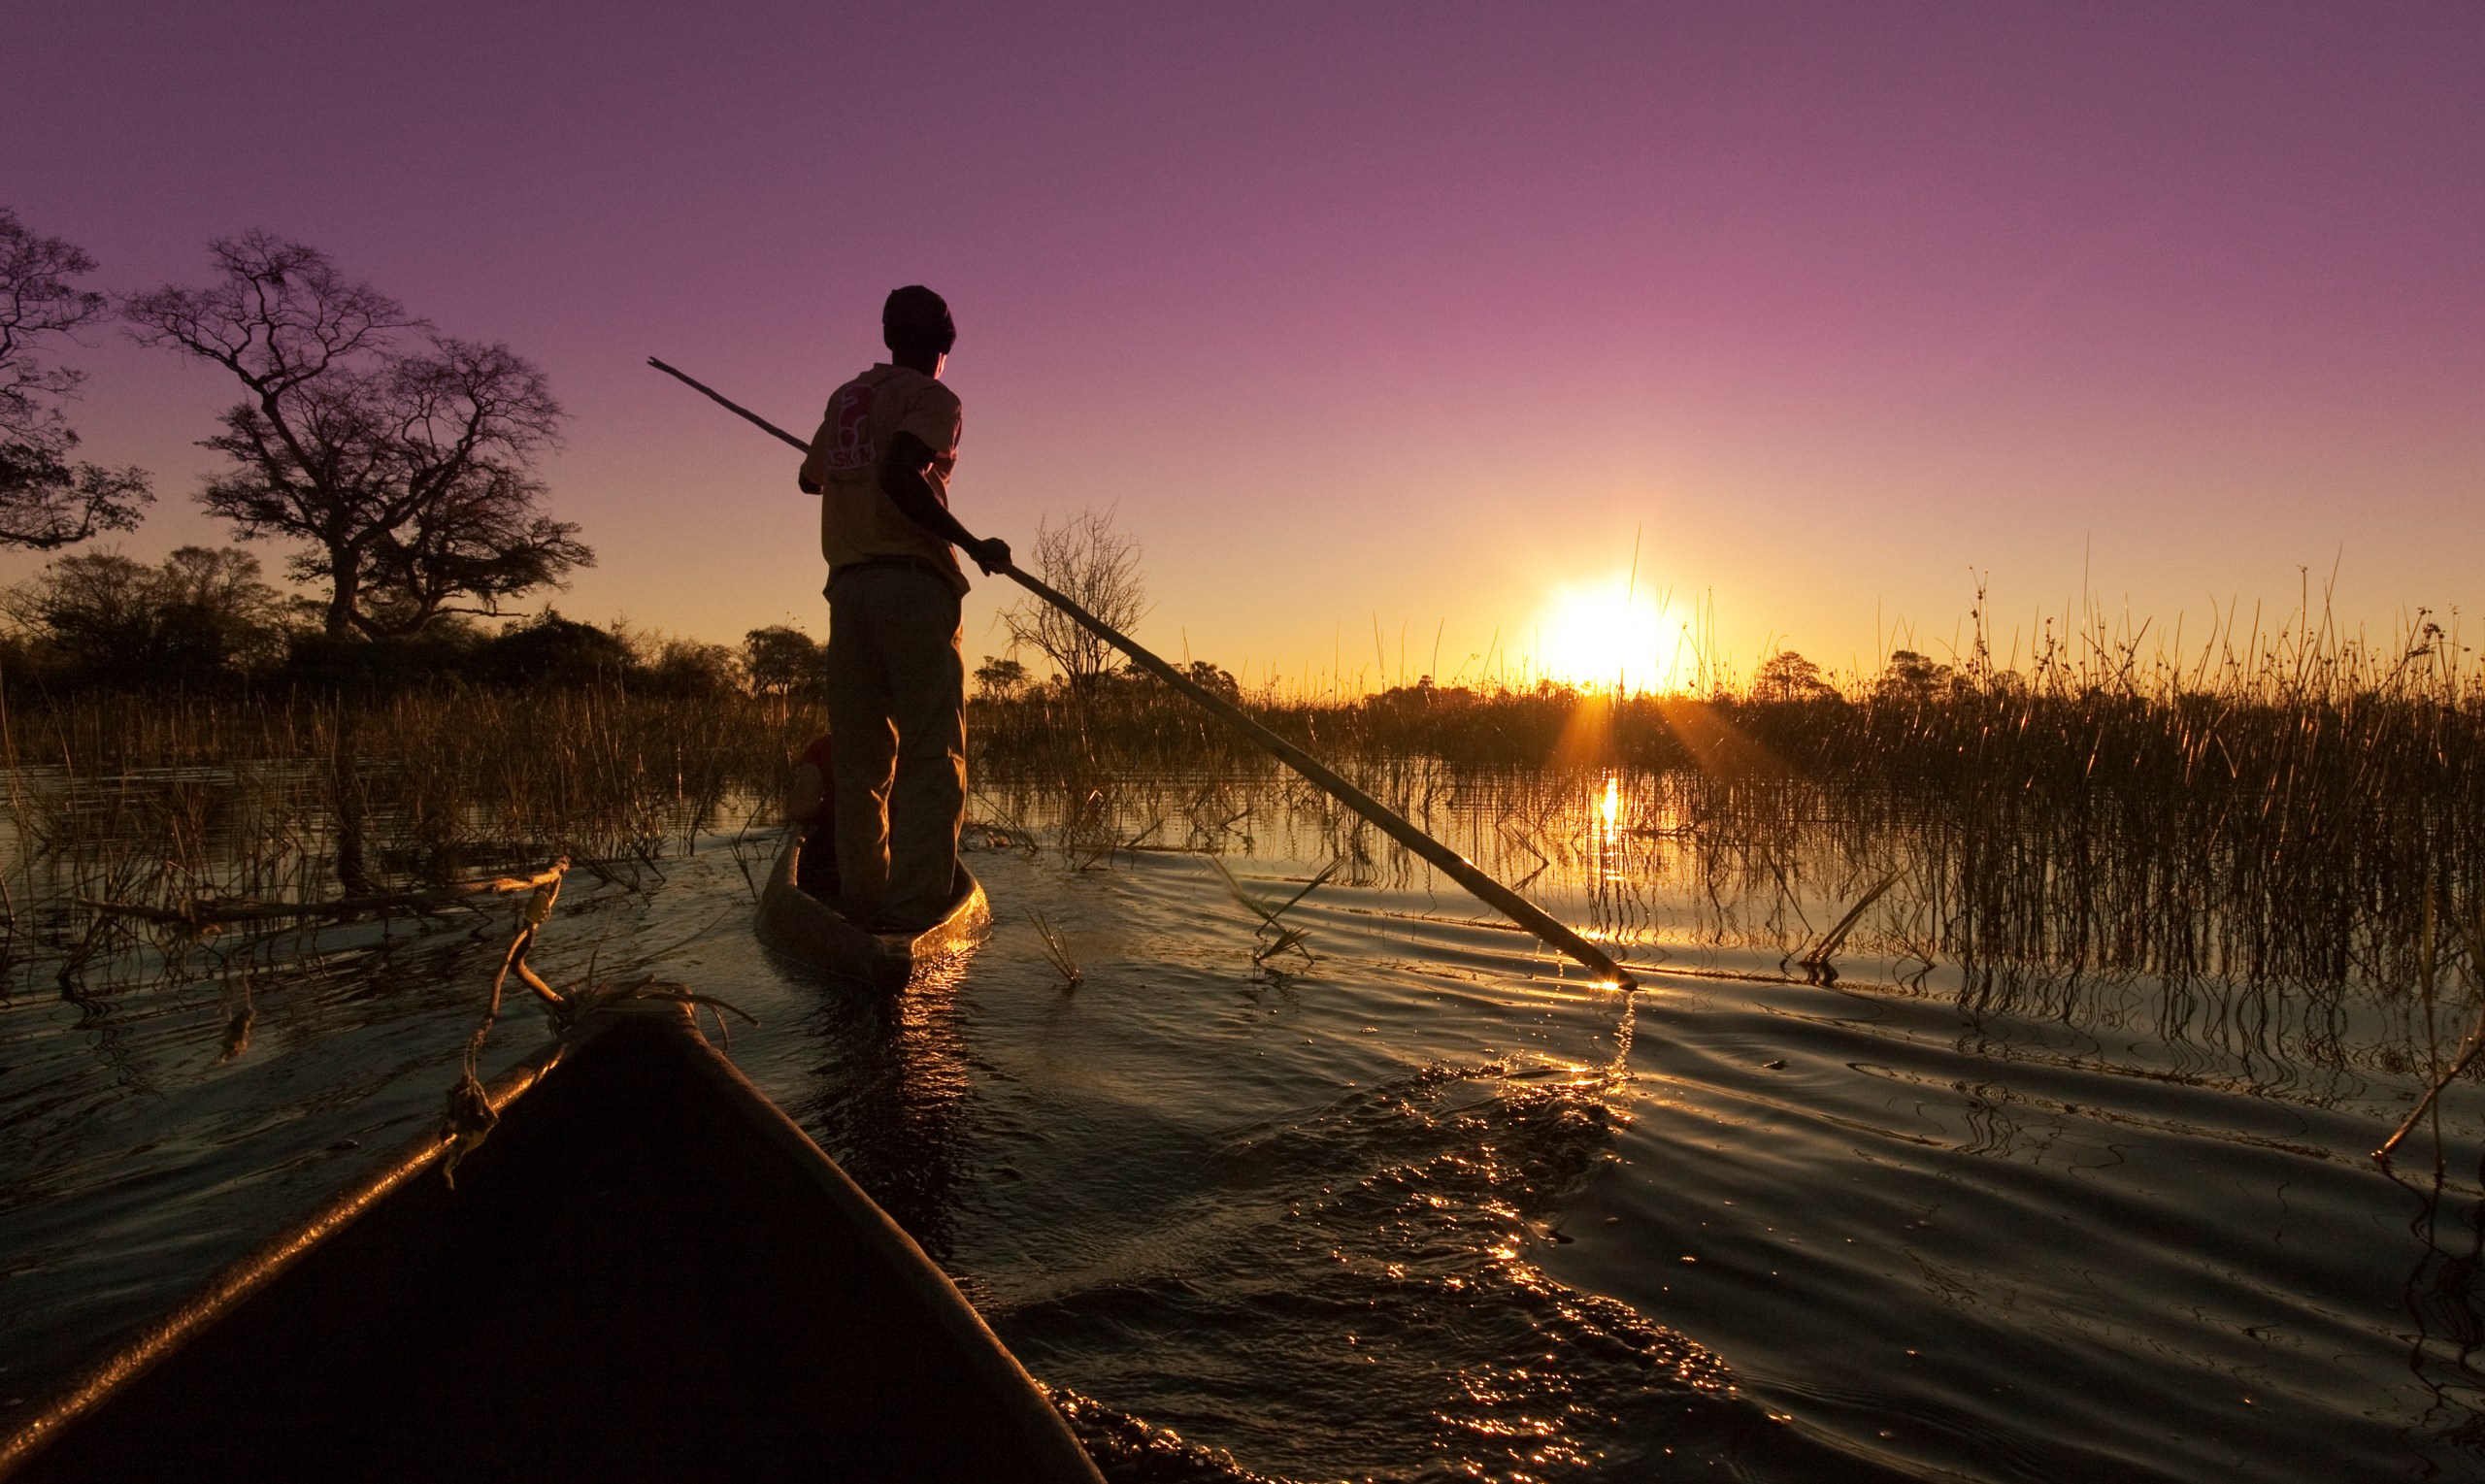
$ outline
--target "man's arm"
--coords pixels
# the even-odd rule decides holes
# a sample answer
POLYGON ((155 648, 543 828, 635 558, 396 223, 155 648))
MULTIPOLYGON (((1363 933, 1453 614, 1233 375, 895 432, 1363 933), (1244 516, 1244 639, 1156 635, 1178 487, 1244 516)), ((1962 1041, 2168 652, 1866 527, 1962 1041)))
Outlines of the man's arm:
POLYGON ((980 541, 970 534, 938 499, 924 475, 935 457, 930 447, 911 430, 895 432, 880 468, 879 486, 903 513, 932 534, 967 551, 987 575, 1011 564, 1011 552, 1006 543, 997 539, 980 541))
POLYGON ((809 446, 806 457, 797 474, 798 488, 804 495, 820 495, 824 487, 821 478, 814 475, 814 469, 821 467, 822 451, 831 439, 834 422, 832 418, 825 418, 809 446))

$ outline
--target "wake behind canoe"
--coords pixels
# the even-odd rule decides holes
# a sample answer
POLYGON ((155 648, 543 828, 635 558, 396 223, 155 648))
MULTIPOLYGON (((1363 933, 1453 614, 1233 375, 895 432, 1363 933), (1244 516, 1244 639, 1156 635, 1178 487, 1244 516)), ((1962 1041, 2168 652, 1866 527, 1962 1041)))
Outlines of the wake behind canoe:
POLYGON ((364 1187, 225 1273, 171 1319, 0 1441, 0 1474, 28 1481, 244 1476, 255 1479, 1022 1479, 1095 1484, 1099 1477, 1049 1403, 935 1266, 808 1138, 666 1006, 597 1013, 447 1185, 429 1175, 439 1146, 420 1142, 364 1187))
POLYGON ((820 973, 863 982, 884 993, 902 988, 917 969, 956 954, 972 944, 991 921, 988 899, 981 885, 961 861, 957 868, 950 906, 940 921, 916 935, 868 933, 803 887, 800 877, 801 855, 807 841, 802 831, 789 831, 761 893, 755 927, 760 942, 772 951, 820 973))

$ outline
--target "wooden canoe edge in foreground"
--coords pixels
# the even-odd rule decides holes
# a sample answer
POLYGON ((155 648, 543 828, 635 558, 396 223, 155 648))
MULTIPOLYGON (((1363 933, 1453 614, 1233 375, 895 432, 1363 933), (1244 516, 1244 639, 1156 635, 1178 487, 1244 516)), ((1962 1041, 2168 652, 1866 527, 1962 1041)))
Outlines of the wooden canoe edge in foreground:
MULTIPOLYGON (((305 1254, 418 1173, 432 1167, 447 1149, 449 1140, 435 1129, 405 1142, 366 1178, 293 1227, 275 1236, 221 1270, 166 1315, 144 1329, 117 1350, 35 1407, 0 1440, 0 1479, 7 1479, 67 1426, 98 1408, 164 1358, 280 1276, 305 1254)), ((559 1061, 569 1042, 555 1041, 493 1082, 485 1094, 495 1114, 502 1111, 559 1061)))
POLYGON ((0 1476, 84 1478, 210 1471, 270 1480, 336 1476, 348 1449, 354 1477, 470 1477, 486 1450, 517 1437, 526 1477, 1011 1478, 1095 1483, 1100 1477, 1052 1405, 935 1265, 789 1118, 701 1039, 679 1006, 650 1004, 599 1013, 490 1090, 506 1121, 460 1168, 457 1190, 409 1178, 433 1168, 446 1143, 430 1136, 410 1142, 362 1184, 224 1270, 182 1305, 19 1424, 0 1445, 0 1476))

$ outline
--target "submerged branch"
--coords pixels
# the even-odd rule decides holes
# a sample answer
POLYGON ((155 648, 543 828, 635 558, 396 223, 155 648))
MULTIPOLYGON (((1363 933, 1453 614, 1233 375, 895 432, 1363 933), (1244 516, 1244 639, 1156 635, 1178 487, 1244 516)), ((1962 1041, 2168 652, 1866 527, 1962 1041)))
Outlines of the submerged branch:
POLYGON ((1832 959, 1867 910, 1901 879, 1901 874, 1894 873, 1868 889, 1829 932, 1798 961, 1808 973, 1833 980, 1836 976, 1832 959))
POLYGON ((566 859, 557 867, 527 877, 501 877, 458 883, 420 891, 356 896, 322 902, 290 904, 243 901, 187 901, 173 908, 82 897, 75 899, 79 905, 100 912, 194 929, 238 922, 284 920, 310 917, 342 918, 381 911, 412 910, 455 906, 477 898, 536 890, 558 880, 569 864, 566 859))
MULTIPOLYGON (((2372 1158, 2387 1168, 2395 1150, 2435 1105, 2441 1094, 2467 1072, 2485 1051, 2485 1004, 2480 1004, 2477 1016, 2463 1039, 2449 1066, 2437 1072, 2422 1096, 2390 1137, 2373 1151, 2372 1158)), ((2479 973, 2485 973, 2485 910, 2480 912, 2477 920, 2460 922, 2460 935, 2468 953, 2471 967, 2479 973)), ((2425 907, 2425 939, 2421 968, 2422 987, 2427 1004, 2429 1023, 2434 986, 2433 902, 2429 892, 2425 907)))

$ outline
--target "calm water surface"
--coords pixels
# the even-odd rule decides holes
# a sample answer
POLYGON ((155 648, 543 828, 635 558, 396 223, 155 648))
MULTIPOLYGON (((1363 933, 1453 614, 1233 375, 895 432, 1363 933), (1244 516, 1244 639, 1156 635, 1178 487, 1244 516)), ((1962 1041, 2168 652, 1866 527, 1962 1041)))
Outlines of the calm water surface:
MULTIPOLYGON (((809 980, 765 957, 748 936, 749 884, 775 841, 715 836, 637 888, 577 880, 539 959, 554 981, 643 967, 734 1001, 765 1023, 735 1035, 733 1057, 944 1263, 1120 1479, 2405 1479, 2476 1477, 2485 1465, 2477 1370, 2478 1099, 2465 1086, 2446 1105, 2446 1180, 2421 1136, 2393 1179, 2367 1159, 2423 1079, 2405 999, 2372 991, 1984 972, 1917 950, 1922 909, 1894 891, 1827 985, 1782 966, 1787 951, 1839 918, 1866 866, 1818 860, 1762 892, 1688 866, 1662 821, 1634 828, 1589 783, 1438 802, 1436 822, 1570 920, 1609 935, 1647 972, 1636 997, 1597 988, 1316 807, 1265 793, 1215 840, 1245 891, 1278 902, 1342 852, 1342 870, 1282 917, 1309 950, 1276 953, 1205 855, 1142 847, 1076 872, 1057 848, 977 853, 999 921, 975 956, 888 1005, 809 980), (1068 991, 1040 952, 1031 907, 1066 938, 1085 979, 1068 991)), ((435 1116, 507 929, 352 927, 289 946, 253 973, 250 1044, 220 1060, 235 980, 153 975, 68 998, 22 983, 0 1020, 0 1402, 19 1405, 435 1116)), ((503 1024, 489 1061, 514 1061, 543 1036, 525 1010, 503 1024)), ((1131 808, 1122 837, 1179 846, 1216 808, 1148 833, 1131 808)), ((1045 835, 1059 818, 1033 793, 986 803, 1045 835)))

